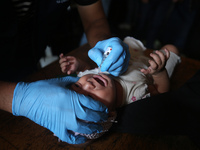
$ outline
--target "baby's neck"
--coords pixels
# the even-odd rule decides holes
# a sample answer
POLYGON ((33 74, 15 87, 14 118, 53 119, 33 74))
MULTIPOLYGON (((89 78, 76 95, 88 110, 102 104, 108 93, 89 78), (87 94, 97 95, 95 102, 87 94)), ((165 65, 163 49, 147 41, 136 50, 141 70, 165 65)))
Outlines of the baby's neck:
POLYGON ((115 108, 119 108, 122 104, 123 98, 123 89, 121 85, 118 81, 114 80, 115 85, 116 89, 116 103, 114 104, 116 104, 115 108))

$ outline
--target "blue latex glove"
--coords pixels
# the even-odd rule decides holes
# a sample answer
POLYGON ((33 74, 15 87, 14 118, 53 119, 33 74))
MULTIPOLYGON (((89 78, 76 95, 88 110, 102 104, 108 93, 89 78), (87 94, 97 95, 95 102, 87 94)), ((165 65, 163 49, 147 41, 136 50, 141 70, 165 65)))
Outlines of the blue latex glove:
POLYGON ((103 58, 103 55, 107 48, 111 46, 112 50, 108 56, 103 63, 101 67, 101 71, 103 72, 107 71, 113 75, 116 76, 118 76, 123 73, 127 70, 130 57, 130 54, 128 49, 128 45, 126 44, 118 38, 116 37, 112 37, 114 38, 106 39, 108 40, 99 41, 93 48, 89 50, 88 55, 99 67, 101 63, 103 58))
POLYGON ((70 132, 70 130, 75 132, 89 134, 95 132, 100 133, 103 127, 97 124, 87 123, 79 120, 79 119, 93 122, 97 122, 102 121, 107 119, 107 108, 101 103, 83 95, 77 93, 68 89, 67 86, 72 83, 76 82, 79 79, 76 77, 67 76, 69 77, 58 78, 46 80, 43 80, 31 83, 19 82, 15 88, 14 93, 12 105, 12 109, 13 115, 20 116, 24 116, 30 119, 40 125, 50 130, 63 141, 72 144, 77 144, 84 143, 87 139, 81 135, 75 136, 70 132))

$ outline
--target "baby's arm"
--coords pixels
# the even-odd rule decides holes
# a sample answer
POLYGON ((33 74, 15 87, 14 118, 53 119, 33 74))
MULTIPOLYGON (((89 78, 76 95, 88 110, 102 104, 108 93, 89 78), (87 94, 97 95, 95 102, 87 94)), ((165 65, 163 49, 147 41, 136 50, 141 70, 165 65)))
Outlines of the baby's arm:
POLYGON ((76 73, 80 71, 85 71, 83 70, 89 69, 88 65, 84 62, 77 58, 73 56, 64 56, 62 52, 60 55, 60 59, 59 61, 61 69, 61 70, 63 73, 67 73, 68 75, 76 72, 76 73))
POLYGON ((155 51, 155 53, 151 53, 150 56, 152 59, 153 60, 149 60, 150 67, 149 65, 148 69, 141 69, 141 73, 142 72, 145 74, 151 74, 154 80, 154 84, 156 89, 158 93, 163 93, 169 91, 170 83, 167 71, 165 68, 166 63, 170 55, 169 51, 166 48, 165 51, 166 54, 164 54, 160 51, 155 51))

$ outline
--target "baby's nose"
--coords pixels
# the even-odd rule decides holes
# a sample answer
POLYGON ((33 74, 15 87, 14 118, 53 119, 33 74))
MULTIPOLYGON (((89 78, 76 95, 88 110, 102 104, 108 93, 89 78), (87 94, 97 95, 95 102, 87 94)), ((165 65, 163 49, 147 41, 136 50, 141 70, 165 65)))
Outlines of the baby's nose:
POLYGON ((84 87, 82 87, 86 90, 89 90, 94 89, 94 86, 91 81, 87 81, 84 85, 84 87))

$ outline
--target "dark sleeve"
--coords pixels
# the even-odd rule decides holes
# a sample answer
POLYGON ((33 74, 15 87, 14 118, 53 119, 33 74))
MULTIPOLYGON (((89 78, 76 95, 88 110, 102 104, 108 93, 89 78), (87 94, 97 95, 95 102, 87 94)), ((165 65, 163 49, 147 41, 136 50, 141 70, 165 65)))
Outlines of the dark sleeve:
POLYGON ((89 5, 94 3, 98 1, 99 0, 74 0, 77 4, 82 5, 89 5))
POLYGON ((197 143, 200 143, 200 117, 199 119, 200 113, 200 69, 192 78, 185 83, 182 87, 175 91, 162 94, 148 98, 135 102, 123 107, 118 110, 118 115, 117 119, 118 123, 114 124, 113 129, 114 131, 130 133, 137 134, 159 134, 170 135, 168 134, 175 135, 187 135, 197 143))

